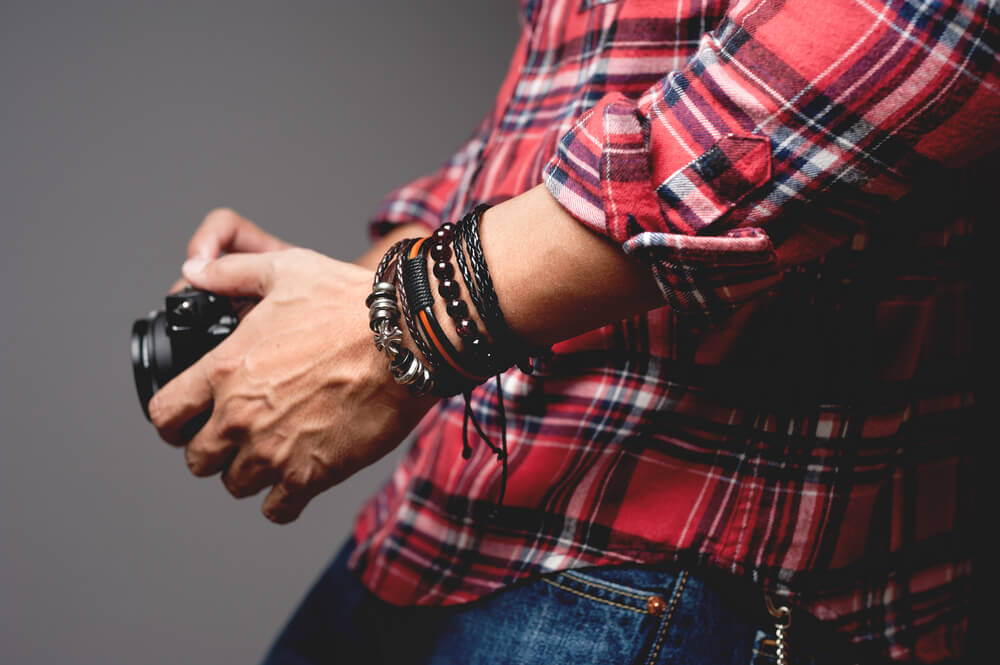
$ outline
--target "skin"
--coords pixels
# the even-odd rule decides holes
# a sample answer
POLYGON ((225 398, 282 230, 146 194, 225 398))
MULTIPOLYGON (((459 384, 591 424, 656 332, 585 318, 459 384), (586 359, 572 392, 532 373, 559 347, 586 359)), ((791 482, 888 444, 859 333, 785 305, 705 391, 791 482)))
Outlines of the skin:
MULTIPOLYGON (((229 338, 160 390, 148 405, 152 422, 163 440, 183 448, 189 470, 197 476, 220 475, 224 487, 237 499, 269 489, 261 510, 269 520, 283 524, 295 520, 312 498, 385 455, 397 446, 435 403, 433 397, 415 398, 391 379, 387 358, 375 350, 363 303, 371 288, 372 271, 386 248, 400 238, 426 236, 430 230, 417 224, 398 227, 355 263, 342 262, 284 242, 228 209, 210 212, 191 239, 179 289, 184 283, 229 296, 248 296, 260 299, 229 338), (212 417, 192 438, 184 425, 209 409, 212 417)), ((531 344, 546 345, 662 305, 662 298, 648 270, 569 216, 541 185, 490 209, 483 217, 480 233, 484 252, 504 315, 513 330, 531 344)), ((457 346, 460 342, 439 298, 437 316, 457 346)))

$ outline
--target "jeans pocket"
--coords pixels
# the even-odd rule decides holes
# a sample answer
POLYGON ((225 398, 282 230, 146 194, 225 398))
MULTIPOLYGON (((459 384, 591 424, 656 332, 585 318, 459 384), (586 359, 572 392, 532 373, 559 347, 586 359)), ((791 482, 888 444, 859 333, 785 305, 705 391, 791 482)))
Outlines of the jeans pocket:
POLYGON ((681 597, 688 576, 687 572, 644 567, 600 567, 576 570, 569 570, 543 577, 541 581, 566 597, 575 596, 577 604, 588 607, 588 611, 602 614, 617 613, 622 619, 627 613, 630 633, 628 657, 622 652, 617 662, 647 664, 657 662, 672 619, 681 597))
POLYGON ((544 582, 593 601, 658 616, 665 614, 672 602, 676 604, 679 580, 686 575, 682 572, 662 570, 651 568, 619 567, 611 566, 562 571, 542 578, 544 582))

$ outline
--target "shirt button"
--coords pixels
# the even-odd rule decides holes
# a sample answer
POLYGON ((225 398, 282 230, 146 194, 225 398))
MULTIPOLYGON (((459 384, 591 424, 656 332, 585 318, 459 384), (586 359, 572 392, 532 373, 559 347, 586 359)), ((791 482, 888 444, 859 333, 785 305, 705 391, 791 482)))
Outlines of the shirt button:
POLYGON ((667 606, 665 600, 660 596, 655 596, 655 595, 648 598, 647 603, 647 612, 653 615, 661 616, 665 613, 667 606))

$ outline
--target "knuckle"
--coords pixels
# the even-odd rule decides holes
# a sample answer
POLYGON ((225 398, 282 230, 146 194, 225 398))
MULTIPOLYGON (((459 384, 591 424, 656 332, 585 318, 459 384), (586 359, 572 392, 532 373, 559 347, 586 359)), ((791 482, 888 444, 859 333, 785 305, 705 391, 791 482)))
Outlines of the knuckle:
POLYGON ((163 441, 171 445, 176 447, 184 445, 186 439, 182 432, 169 428, 166 428, 159 430, 158 434, 163 441))
POLYGON ((256 411, 252 402, 245 400, 230 399, 223 403, 219 410, 217 424, 221 437, 225 439, 236 440, 245 439, 253 429, 256 411))
POLYGON ((254 276, 253 281, 253 289, 256 294, 265 294, 269 292, 271 283, 273 285, 273 276, 275 272, 274 261, 269 261, 266 268, 254 276))
POLYGON ((156 429, 160 430, 167 424, 166 413, 162 405, 162 400, 152 399, 147 406, 150 421, 156 429))
POLYGON ((264 514, 267 519, 276 524, 287 524, 295 520, 298 515, 290 511, 273 511, 265 511, 264 514))
POLYGON ((243 360, 238 355, 223 352, 221 348, 217 348, 202 358, 206 364, 206 372, 211 382, 217 383, 223 379, 233 375, 238 371, 242 364, 243 360))
POLYGON ((295 500, 291 497, 286 496, 281 502, 269 505, 265 504, 262 508, 262 512, 267 519, 277 524, 286 524, 295 520, 301 513, 304 507, 304 500, 295 500))
POLYGON ((248 483, 237 476, 235 477, 225 473, 222 477, 223 485, 232 496, 237 499, 247 498, 253 494, 251 487, 248 483))
POLYGON ((312 486, 314 482, 314 478, 312 474, 305 470, 293 469, 285 472, 282 479, 282 484, 286 491, 286 498, 294 499, 308 491, 312 486))
POLYGON ((272 270, 276 269, 279 265, 300 266, 304 265, 313 260, 318 254, 312 250, 300 247, 292 247, 276 253, 275 260, 272 264, 272 270))
POLYGON ((244 461, 240 472, 245 472, 252 475, 276 472, 277 466, 277 462, 272 455, 260 450, 256 450, 248 455, 244 461))
POLYGON ((213 474, 210 464, 210 459, 208 455, 189 446, 186 450, 185 455, 185 460, 189 470, 194 475, 198 477, 205 477, 213 474))
POLYGON ((227 207, 216 207, 205 216, 203 224, 206 226, 225 225, 234 223, 240 219, 239 215, 232 209, 227 207))

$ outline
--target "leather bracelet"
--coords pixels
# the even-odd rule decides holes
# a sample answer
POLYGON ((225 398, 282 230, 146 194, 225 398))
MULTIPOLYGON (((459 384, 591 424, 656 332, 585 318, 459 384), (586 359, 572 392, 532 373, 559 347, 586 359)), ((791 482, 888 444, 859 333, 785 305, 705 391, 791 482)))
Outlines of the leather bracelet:
POLYGON ((432 353, 427 341, 423 337, 415 322, 413 314, 415 310, 408 301, 410 294, 406 286, 405 268, 409 252, 423 241, 416 239, 402 240, 403 245, 396 260, 395 282, 397 287, 401 308, 405 322, 420 353, 426 359, 433 369, 437 368, 439 364, 436 358, 432 357, 432 353))
MULTIPOLYGON (((488 343, 486 336, 480 333, 474 321, 467 312, 454 313, 448 312, 456 322, 458 334, 467 339, 466 343, 470 349, 475 349, 475 354, 481 358, 483 363, 488 366, 488 373, 494 375, 507 368, 498 366, 497 355, 488 343)), ((482 316, 483 304, 475 281, 466 261, 464 245, 465 233, 465 227, 470 215, 466 215, 456 226, 452 245, 454 249, 455 257, 460 272, 476 311, 482 316)))
POLYGON ((461 243, 467 246, 471 270, 467 268, 462 270, 464 280, 471 276, 475 286, 469 286, 470 292, 475 289, 477 296, 474 301, 488 333, 492 339, 500 365, 505 368, 515 363, 524 374, 532 372, 529 356, 545 355, 550 352, 546 349, 537 349, 530 346, 518 337, 510 328, 503 315, 482 248, 479 231, 482 216, 491 206, 487 204, 480 204, 461 220, 456 237, 456 244, 461 243))
POLYGON ((426 238, 411 245, 404 260, 403 273, 404 277, 403 288, 408 297, 410 312, 415 326, 419 328, 419 334, 428 342, 429 352, 425 357, 433 357, 437 373, 435 394, 442 396, 450 396, 460 393, 470 384, 475 385, 485 379, 467 371, 459 361, 460 355, 440 328, 433 311, 434 300, 427 272, 427 249, 429 245, 426 238))

